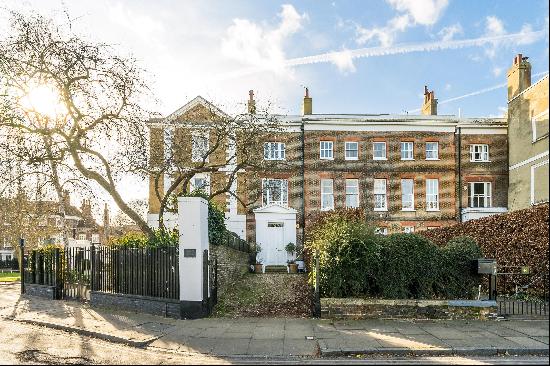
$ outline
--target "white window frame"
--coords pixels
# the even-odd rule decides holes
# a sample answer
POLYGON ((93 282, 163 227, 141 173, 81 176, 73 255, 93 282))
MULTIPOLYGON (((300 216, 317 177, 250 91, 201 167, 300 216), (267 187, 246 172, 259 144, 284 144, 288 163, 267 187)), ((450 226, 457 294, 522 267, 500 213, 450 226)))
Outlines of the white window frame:
POLYGON ((326 211, 335 209, 334 208, 334 184, 333 179, 321 179, 321 211, 326 211), (328 199, 328 205, 325 206, 325 197, 329 198, 328 199))
POLYGON ((100 235, 98 234, 92 234, 91 240, 92 238, 92 243, 96 244, 100 243, 100 235))
POLYGON ((387 143, 383 141, 377 141, 373 142, 373 160, 387 160, 387 143), (383 157, 377 157, 376 155, 376 151, 375 146, 378 144, 383 144, 384 149, 379 151, 383 151, 384 154, 383 157))
POLYGON ((272 204, 277 204, 286 207, 288 206, 288 179, 263 178, 262 181, 262 204, 265 206, 272 204), (277 185, 279 185, 278 189, 280 190, 279 196, 279 200, 273 200, 271 197, 271 187, 276 188, 277 185))
POLYGON ((485 208, 492 207, 492 186, 491 182, 469 182, 469 188, 470 190, 468 199, 470 208, 485 208), (474 186, 477 184, 482 184, 483 186, 484 193, 480 195, 480 194, 476 195, 474 192, 474 186), (484 206, 479 206, 479 198, 483 198, 484 202, 484 206), (477 200, 478 204, 477 206, 473 204, 477 200))
POLYGON ((489 157, 489 145, 487 144, 471 144, 470 147, 470 162, 490 162, 489 157), (480 154, 480 158, 476 160, 476 154, 480 154), (476 151, 478 148, 482 150, 480 151, 476 151))
POLYGON ((439 179, 426 179, 426 211, 439 211, 439 199, 440 201, 439 192, 439 179), (435 193, 430 193, 430 188, 435 188, 435 193))
POLYGON ((403 233, 414 233, 415 229, 414 226, 403 226, 403 233))
POLYGON ((359 179, 356 179, 352 178, 350 179, 346 179, 346 207, 349 208, 358 208, 360 203, 359 198, 359 179), (355 205, 351 205, 351 199, 355 199, 355 205))
POLYGON ((535 202, 535 169, 536 169, 542 166, 550 164, 548 159, 537 164, 531 166, 530 179, 530 199, 531 205, 539 204, 541 203, 548 202, 548 200, 543 201, 535 202))
POLYGON ((434 141, 429 141, 427 142, 426 143, 426 152, 425 150, 426 156, 426 160, 439 160, 439 143, 434 141), (435 150, 433 148, 429 149, 428 150, 428 146, 431 144, 435 144, 435 150), (435 152, 435 157, 429 157, 429 153, 433 153, 435 152))
POLYGON ((386 227, 376 227, 374 231, 376 235, 377 234, 380 235, 384 235, 384 236, 388 235, 388 228, 386 227))
POLYGON ((355 141, 346 141, 344 142, 345 152, 345 160, 358 160, 359 156, 359 143, 355 141), (348 152, 352 152, 354 151, 356 155, 357 156, 348 156, 348 152), (353 149, 349 148, 349 146, 353 146, 354 144, 355 148, 356 149, 353 149))
POLYGON ((279 142, 265 142, 264 145, 264 160, 272 160, 270 161, 285 160, 286 158, 286 153, 285 149, 286 149, 285 143, 279 142))
POLYGON ((210 193, 210 175, 206 173, 197 173, 189 180, 190 187, 189 191, 192 192, 198 189, 203 191, 204 193, 209 195, 210 193), (195 183, 195 179, 201 179, 205 181, 205 183, 202 188, 197 187, 197 184, 195 183))
POLYGON ((414 179, 401 179, 401 191, 402 201, 401 203, 402 207, 402 211, 415 211, 414 187, 414 179), (404 190, 404 181, 410 181, 411 183, 411 192, 407 193, 404 190), (411 203, 411 207, 405 207, 405 202, 409 202, 411 203), (405 198, 410 198, 406 200, 405 199, 405 198), (405 197, 408 196, 410 197, 405 197))
POLYGON ((549 109, 547 108, 546 110, 531 118, 532 128, 532 143, 534 143, 538 141, 548 136, 546 135, 542 135, 544 136, 537 137, 536 126, 536 122, 539 118, 549 114, 549 109))
POLYGON ((79 234, 78 235, 78 240, 87 240, 86 238, 86 234, 81 234, 83 233, 79 234))
POLYGON ((334 142, 332 141, 322 140, 319 145, 320 149, 320 155, 319 155, 321 160, 334 160, 334 150, 333 152, 334 142))
POLYGON ((387 190, 387 179, 383 178, 374 179, 373 187, 374 207, 374 211, 387 211, 388 207, 387 190), (383 182, 383 187, 379 183, 377 186, 377 182, 383 182), (383 202, 381 200, 379 201, 380 196, 383 196, 383 202), (377 203, 383 203, 381 206, 377 203))
POLYGON ((414 142, 410 141, 402 141, 400 142, 401 152, 401 160, 414 160, 414 142), (405 152, 407 156, 403 157, 405 152), (410 147, 410 149, 406 148, 404 147, 410 147))
POLYGON ((191 158, 192 162, 204 162, 202 161, 208 162, 209 160, 208 152, 209 148, 209 131, 192 131, 192 154, 191 158), (205 142, 203 145, 198 144, 200 139, 205 142))

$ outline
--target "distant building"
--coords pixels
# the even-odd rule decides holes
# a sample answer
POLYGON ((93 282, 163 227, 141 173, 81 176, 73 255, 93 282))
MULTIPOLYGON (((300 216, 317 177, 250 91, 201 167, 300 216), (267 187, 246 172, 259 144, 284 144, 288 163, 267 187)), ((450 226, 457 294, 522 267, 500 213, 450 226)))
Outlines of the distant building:
POLYGON ((508 71, 508 107, 509 183, 508 206, 511 211, 530 207, 545 202, 549 201, 549 80, 547 75, 531 85, 531 64, 519 53, 514 59, 512 67, 508 71))
POLYGON ((103 244, 105 240, 103 228, 95 222, 91 209, 91 201, 83 200, 80 210, 71 205, 69 193, 65 193, 63 206, 65 210, 64 216, 59 202, 46 200, 35 201, 29 200, 23 195, 13 198, 0 198, 3 210, 0 214, 0 254, 4 258, 9 255, 13 257, 15 248, 21 236, 25 238, 27 247, 34 247, 51 244, 63 245, 64 232, 68 240, 69 246, 89 246, 92 242, 97 245, 103 244))

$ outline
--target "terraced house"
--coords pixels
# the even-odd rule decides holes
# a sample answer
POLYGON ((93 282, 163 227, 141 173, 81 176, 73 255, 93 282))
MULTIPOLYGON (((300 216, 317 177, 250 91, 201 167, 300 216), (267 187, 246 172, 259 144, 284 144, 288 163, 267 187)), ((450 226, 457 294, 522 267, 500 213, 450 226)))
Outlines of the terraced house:
MULTIPOLYGON (((262 245, 262 256, 265 264, 284 264, 288 258, 283 248, 288 242, 299 243, 310 220, 319 212, 343 207, 358 207, 364 210, 381 234, 424 230, 506 211, 508 199, 508 151, 507 124, 505 118, 464 118, 448 115, 437 115, 437 101, 433 92, 426 89, 421 115, 360 114, 313 114, 313 100, 307 89, 303 101, 303 114, 294 116, 268 116, 279 121, 280 130, 263 136, 256 153, 265 164, 261 169, 239 170, 227 193, 214 199, 225 207, 228 226, 242 237, 262 245), (252 202, 245 207, 241 202, 252 202)), ((156 119, 150 122, 152 164, 162 164, 162 157, 167 150, 179 151, 183 159, 198 155, 212 143, 212 137, 204 136, 202 144, 188 127, 195 122, 203 127, 214 114, 225 114, 201 97, 197 97, 166 119, 156 119)), ((218 170, 209 174, 201 173, 187 183, 187 190, 198 188, 214 191, 228 182, 229 170, 220 165, 218 170)), ((161 185, 174 179, 173 173, 165 173, 162 180, 150 181, 150 207, 148 219, 151 225, 157 224, 161 196, 155 193, 154 185, 161 185)), ((225 143, 219 162, 230 162, 232 152, 241 148, 238 138, 235 143, 225 143)), ((247 109, 251 117, 255 112, 255 100, 251 91, 247 109)), ((164 222, 172 227, 175 221, 167 214, 164 222)))

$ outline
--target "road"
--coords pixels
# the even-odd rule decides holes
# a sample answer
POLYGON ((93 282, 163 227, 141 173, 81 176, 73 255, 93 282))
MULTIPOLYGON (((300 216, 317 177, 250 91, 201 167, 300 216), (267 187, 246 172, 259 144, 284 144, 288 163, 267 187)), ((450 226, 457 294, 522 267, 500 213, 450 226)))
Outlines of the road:
POLYGON ((511 356, 486 358, 440 357, 394 358, 339 358, 323 359, 307 358, 291 359, 225 358, 194 354, 169 353, 152 349, 140 349, 53 329, 16 322, 12 320, 0 318, 0 364, 256 364, 260 363, 277 365, 284 364, 380 364, 388 365, 405 364, 472 364, 487 365, 492 364, 499 365, 522 364, 548 364, 548 357, 511 356))

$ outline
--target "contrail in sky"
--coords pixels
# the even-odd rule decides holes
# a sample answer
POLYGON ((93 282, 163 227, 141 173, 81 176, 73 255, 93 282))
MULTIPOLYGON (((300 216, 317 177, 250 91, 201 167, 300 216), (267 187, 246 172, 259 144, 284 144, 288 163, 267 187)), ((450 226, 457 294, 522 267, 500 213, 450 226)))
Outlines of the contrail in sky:
MULTIPOLYGON (((488 36, 471 39, 429 42, 412 44, 407 44, 385 47, 373 47, 331 52, 310 56, 282 60, 279 66, 280 68, 289 67, 319 63, 331 63, 340 58, 351 58, 351 59, 382 56, 398 54, 403 54, 415 52, 428 52, 449 49, 457 49, 469 47, 477 47, 492 43, 497 43, 505 41, 510 42, 531 42, 545 35, 548 31, 544 29, 539 31, 521 32, 497 36, 488 36)), ((252 67, 220 75, 220 79, 225 79, 244 76, 268 70, 273 70, 269 67, 252 67)))
MULTIPOLYGON (((495 90, 503 88, 507 86, 507 82, 505 82, 500 84, 485 88, 459 96, 448 99, 442 100, 443 101, 438 101, 438 105, 444 104, 459 100, 473 96, 483 94, 495 90)), ((533 78, 544 75, 548 74, 548 71, 545 71, 532 75, 533 78)), ((414 113, 419 112, 422 108, 416 108, 418 109, 409 110, 410 113, 414 113)))

